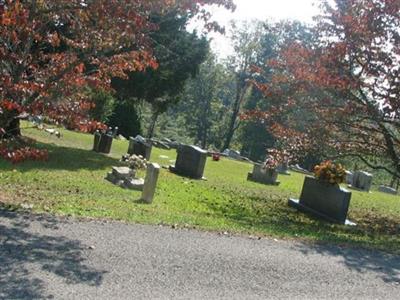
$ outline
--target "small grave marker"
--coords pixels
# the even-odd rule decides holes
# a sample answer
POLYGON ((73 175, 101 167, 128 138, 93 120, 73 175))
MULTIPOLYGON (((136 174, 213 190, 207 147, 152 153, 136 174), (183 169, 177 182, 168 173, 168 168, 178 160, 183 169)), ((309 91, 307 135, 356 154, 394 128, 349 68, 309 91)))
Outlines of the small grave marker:
POLYGON ((141 200, 147 203, 152 203, 154 196, 157 184, 159 174, 160 170, 160 166, 156 163, 152 163, 147 166, 147 170, 145 179, 144 184, 141 200))

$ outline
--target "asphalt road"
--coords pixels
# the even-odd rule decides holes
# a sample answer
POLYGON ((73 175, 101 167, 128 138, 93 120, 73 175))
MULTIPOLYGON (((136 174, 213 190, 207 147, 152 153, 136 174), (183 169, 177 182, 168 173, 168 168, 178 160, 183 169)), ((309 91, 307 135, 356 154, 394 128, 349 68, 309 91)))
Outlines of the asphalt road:
POLYGON ((43 298, 66 299, 276 299, 400 299, 400 257, 382 253, 328 246, 310 245, 298 242, 242 237, 157 226, 128 225, 116 222, 86 221, 8 212, 0 209, 0 299, 32 299, 43 298))

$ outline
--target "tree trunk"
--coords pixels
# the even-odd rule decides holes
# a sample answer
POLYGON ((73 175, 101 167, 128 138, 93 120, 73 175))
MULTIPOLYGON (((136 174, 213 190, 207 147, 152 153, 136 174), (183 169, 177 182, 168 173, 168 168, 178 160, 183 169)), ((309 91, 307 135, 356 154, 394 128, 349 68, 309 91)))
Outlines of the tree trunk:
MULTIPOLYGON (((21 134, 20 124, 20 120, 18 117, 14 116, 13 117, 6 120, 3 125, 3 129, 5 130, 5 133, 3 137, 7 138, 9 137, 20 136, 21 134)), ((0 127, 2 127, 1 125, 0 123, 0 127)))
POLYGON ((206 98, 208 99, 206 101, 205 99, 203 110, 201 121, 201 128, 200 132, 201 138, 201 145, 202 149, 205 149, 207 145, 208 133, 210 125, 209 116, 210 118, 210 105, 209 101, 211 101, 211 96, 210 96, 206 98))
POLYGON ((233 111, 230 120, 228 130, 225 136, 226 136, 223 146, 221 150, 222 151, 229 148, 234 134, 237 128, 235 126, 238 115, 239 114, 241 105, 245 95, 246 91, 245 83, 242 82, 238 74, 237 83, 236 94, 236 98, 233 107, 233 111))
POLYGON ((224 143, 222 148, 221 151, 225 151, 224 150, 229 148, 234 134, 234 130, 238 112, 237 110, 234 110, 231 116, 231 117, 228 129, 224 143))
POLYGON ((154 134, 154 131, 159 114, 159 112, 158 110, 154 110, 150 125, 149 130, 148 128, 147 138, 152 138, 154 134))
POLYGON ((394 188, 397 180, 398 180, 396 176, 393 176, 391 181, 390 186, 392 188, 394 188))
POLYGON ((208 132, 206 125, 205 125, 203 129, 201 143, 201 148, 204 149, 206 148, 207 142, 207 134, 208 136, 207 132, 208 132))

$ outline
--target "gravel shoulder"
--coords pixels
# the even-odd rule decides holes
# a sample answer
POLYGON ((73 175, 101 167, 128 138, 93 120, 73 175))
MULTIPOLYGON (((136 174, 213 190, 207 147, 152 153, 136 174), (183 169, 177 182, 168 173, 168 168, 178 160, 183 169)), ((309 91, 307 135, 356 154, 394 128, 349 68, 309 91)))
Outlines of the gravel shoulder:
POLYGON ((67 218, 11 212, 0 208, 0 299, 36 299, 40 298, 69 299, 274 299, 398 299, 400 292, 400 257, 380 252, 323 245, 312 245, 299 242, 231 236, 165 227, 139 225, 100 221, 81 221, 67 218))

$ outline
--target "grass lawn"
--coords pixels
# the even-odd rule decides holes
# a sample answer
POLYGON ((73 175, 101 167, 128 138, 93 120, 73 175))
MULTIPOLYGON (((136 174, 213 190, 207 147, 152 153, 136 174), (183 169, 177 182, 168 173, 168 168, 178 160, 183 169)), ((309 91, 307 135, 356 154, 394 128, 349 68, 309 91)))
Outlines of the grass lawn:
MULTIPOLYGON (((279 187, 263 185, 246 181, 247 174, 252 168, 251 164, 225 159, 219 162, 207 161, 205 173, 207 181, 190 180, 171 173, 164 169, 161 171, 154 203, 150 205, 139 203, 140 192, 121 189, 104 180, 105 175, 115 165, 119 164, 118 160, 127 151, 128 141, 114 141, 111 154, 108 156, 91 152, 93 136, 62 130, 63 137, 59 139, 45 132, 27 128, 23 130, 24 135, 36 139, 41 147, 47 148, 50 153, 50 159, 47 163, 37 162, 27 162, 15 166, 0 159, 0 201, 9 204, 29 203, 34 205, 34 211, 47 211, 56 214, 104 218, 149 224, 174 224, 202 229, 283 238, 300 238, 315 242, 330 242, 356 245, 400 253, 400 196, 387 195, 374 190, 371 194, 353 191, 348 217, 359 225, 353 227, 331 224, 317 220, 288 207, 287 202, 289 197, 299 198, 304 175, 292 172, 292 176, 278 176, 281 183, 279 187)), ((172 164, 169 160, 175 160, 176 152, 153 148, 151 160, 164 165, 172 164)))

